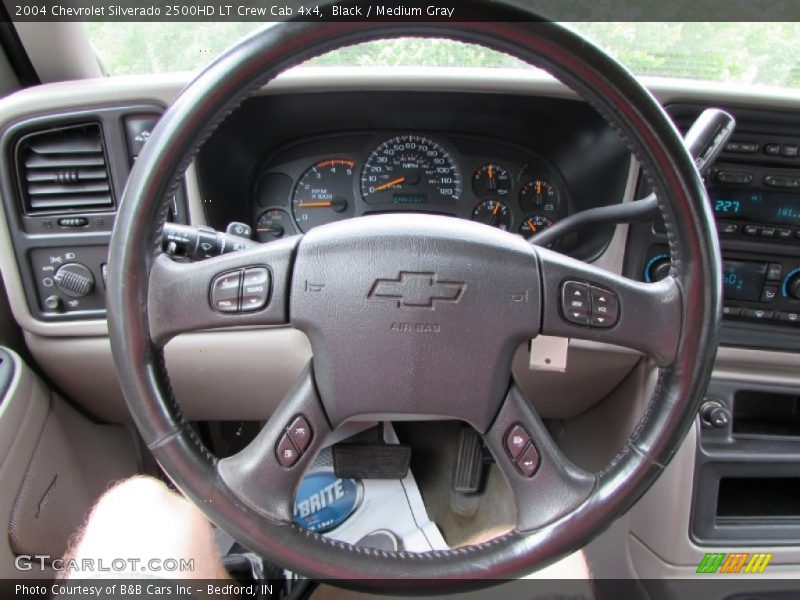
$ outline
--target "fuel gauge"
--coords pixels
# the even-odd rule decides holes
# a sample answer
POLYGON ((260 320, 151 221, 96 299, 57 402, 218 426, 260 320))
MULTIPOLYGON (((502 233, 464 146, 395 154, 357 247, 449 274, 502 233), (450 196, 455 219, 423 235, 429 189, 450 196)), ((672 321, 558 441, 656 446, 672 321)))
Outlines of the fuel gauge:
POLYGON ((288 214, 284 211, 280 209, 270 209, 260 215, 257 221, 255 230, 257 240, 263 243, 278 239, 282 237, 296 234, 295 228, 288 214))
POLYGON ((504 203, 498 200, 484 200, 475 207, 472 214, 472 220, 483 223, 502 230, 507 231, 511 229, 512 221, 512 216, 510 208, 504 203))

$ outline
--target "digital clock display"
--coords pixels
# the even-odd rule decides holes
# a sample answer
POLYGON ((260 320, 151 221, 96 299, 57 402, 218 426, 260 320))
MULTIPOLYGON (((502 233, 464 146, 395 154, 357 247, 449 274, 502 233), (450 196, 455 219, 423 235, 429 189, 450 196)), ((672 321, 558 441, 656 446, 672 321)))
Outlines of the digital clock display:
POLYGON ((728 189, 719 188, 710 190, 709 195, 714 214, 719 218, 777 225, 800 225, 800 195, 787 193, 757 190, 728 189))

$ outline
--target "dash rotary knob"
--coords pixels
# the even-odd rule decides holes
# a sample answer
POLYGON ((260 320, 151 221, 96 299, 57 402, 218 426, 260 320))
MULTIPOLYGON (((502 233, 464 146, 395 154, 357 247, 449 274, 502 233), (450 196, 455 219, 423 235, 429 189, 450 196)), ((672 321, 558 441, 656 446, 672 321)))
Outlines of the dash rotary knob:
POLYGON ((95 284, 95 279, 91 269, 80 263, 66 263, 58 269, 53 277, 56 287, 62 292, 67 295, 75 298, 79 298, 87 296, 94 290, 95 284))

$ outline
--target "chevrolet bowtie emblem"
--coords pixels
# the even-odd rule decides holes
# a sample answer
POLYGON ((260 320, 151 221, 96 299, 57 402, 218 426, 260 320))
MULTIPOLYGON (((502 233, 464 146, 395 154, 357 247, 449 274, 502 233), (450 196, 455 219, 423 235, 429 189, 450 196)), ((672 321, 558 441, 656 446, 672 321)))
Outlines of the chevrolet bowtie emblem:
POLYGON ((436 273, 401 272, 397 279, 377 279, 368 295, 369 299, 385 300, 394 301, 398 307, 426 308, 435 309, 437 302, 458 303, 467 285, 462 282, 453 282, 437 281, 436 273))

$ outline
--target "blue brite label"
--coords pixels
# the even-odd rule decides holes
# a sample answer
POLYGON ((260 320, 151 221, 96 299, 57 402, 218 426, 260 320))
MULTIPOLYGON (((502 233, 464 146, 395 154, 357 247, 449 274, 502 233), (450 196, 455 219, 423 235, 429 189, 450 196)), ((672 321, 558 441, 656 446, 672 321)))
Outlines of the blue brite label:
POLYGON ((363 494, 361 483, 355 480, 338 478, 331 472, 312 473, 305 477, 299 487, 296 497, 294 516, 295 523, 312 531, 321 533, 333 529, 345 521, 353 514, 360 504, 363 494))

